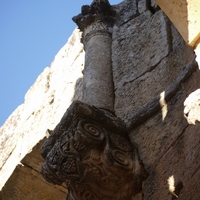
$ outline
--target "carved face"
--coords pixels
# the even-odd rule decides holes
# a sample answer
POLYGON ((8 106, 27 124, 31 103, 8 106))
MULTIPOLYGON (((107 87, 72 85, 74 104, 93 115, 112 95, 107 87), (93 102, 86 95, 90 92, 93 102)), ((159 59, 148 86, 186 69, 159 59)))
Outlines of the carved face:
MULTIPOLYGON (((138 164, 136 152, 128 138, 126 131, 120 120, 113 115, 106 112, 79 102, 77 102, 68 110, 67 116, 65 113, 64 117, 58 125, 49 139, 52 147, 46 157, 46 161, 42 168, 42 173, 45 179, 50 182, 56 184, 60 184, 65 181, 70 191, 67 199, 81 199, 85 200, 98 199, 129 199, 137 191, 133 188, 137 188, 135 181, 136 180, 135 167, 136 161, 138 164), (68 118, 68 115, 71 116, 71 121, 64 123, 62 120, 68 118), (66 127, 62 126, 66 123, 66 127)), ((50 145, 47 140, 43 147, 43 150, 50 145)))

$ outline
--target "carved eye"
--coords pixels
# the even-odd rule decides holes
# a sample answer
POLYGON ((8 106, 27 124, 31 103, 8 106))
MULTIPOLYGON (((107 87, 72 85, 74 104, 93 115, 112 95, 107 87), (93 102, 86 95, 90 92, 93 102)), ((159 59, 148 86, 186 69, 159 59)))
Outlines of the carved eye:
POLYGON ((124 151, 116 150, 111 150, 113 151, 109 150, 111 151, 107 152, 107 156, 111 163, 115 165, 116 166, 128 169, 132 169, 133 167, 133 161, 130 156, 123 152, 124 151))
POLYGON ((97 199, 93 193, 89 190, 85 190, 82 195, 82 199, 85 200, 97 200, 97 199))
POLYGON ((97 137, 100 135, 101 129, 100 131, 99 127, 95 126, 96 125, 89 123, 84 124, 84 128, 83 126, 84 130, 85 130, 91 134, 92 136, 97 137))
POLYGON ((82 133, 81 136, 88 144, 92 146, 97 146, 95 145, 101 144, 104 139, 104 135, 105 131, 102 127, 91 122, 84 121, 80 121, 77 128, 78 128, 78 130, 82 133))

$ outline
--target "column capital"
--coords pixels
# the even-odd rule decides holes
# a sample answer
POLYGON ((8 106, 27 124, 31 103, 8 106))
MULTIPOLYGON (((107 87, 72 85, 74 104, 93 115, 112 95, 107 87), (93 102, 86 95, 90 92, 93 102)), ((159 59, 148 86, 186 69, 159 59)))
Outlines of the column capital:
POLYGON ((93 0, 92 4, 90 5, 83 5, 80 14, 72 18, 73 21, 77 24, 79 29, 84 32, 84 35, 86 35, 88 31, 87 30, 88 28, 94 30, 105 30, 110 31, 110 29, 113 25, 115 21, 115 10, 110 4, 108 0, 93 0), (92 28, 91 26, 92 24, 92 28))

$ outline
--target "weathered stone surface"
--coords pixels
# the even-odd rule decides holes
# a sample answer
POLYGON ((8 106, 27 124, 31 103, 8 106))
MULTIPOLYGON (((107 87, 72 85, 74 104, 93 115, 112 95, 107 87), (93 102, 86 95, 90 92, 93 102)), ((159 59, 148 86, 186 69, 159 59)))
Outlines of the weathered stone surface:
POLYGON ((166 117, 168 112, 168 102, 170 102, 173 97, 180 89, 180 85, 184 84, 195 70, 197 69, 197 65, 195 60, 193 59, 178 76, 175 81, 171 84, 161 93, 148 103, 146 104, 136 112, 131 115, 132 116, 130 121, 127 124, 129 130, 132 130, 130 129, 135 128, 143 123, 158 112, 159 111, 161 110, 162 114, 162 120, 165 120, 166 117))
POLYGON ((189 124, 191 124, 195 125, 197 120, 199 123, 200 121, 200 89, 197 89, 197 90, 191 93, 186 99, 184 103, 185 108, 184 109, 184 114, 189 124))
POLYGON ((138 10, 137 4, 137 0, 125 0, 123 1, 115 7, 117 14, 117 19, 116 23, 118 27, 119 27, 130 20, 136 16, 138 16, 139 15, 138 10))
POLYGON ((22 199, 26 200, 30 200, 43 199, 41 200, 48 199, 54 199, 65 200, 66 192, 67 192, 65 188, 65 190, 55 186, 53 187, 42 179, 41 175, 36 171, 28 167, 22 165, 18 165, 9 179, 4 187, 6 188, 2 190, 1 196, 2 194, 2 200, 22 200, 22 199))
POLYGON ((177 76, 184 68, 191 59, 193 55, 192 49, 186 46, 180 35, 174 34, 171 30, 167 18, 163 15, 162 11, 159 11, 148 19, 143 14, 126 24, 119 30, 116 29, 114 33, 113 50, 113 68, 115 91, 115 110, 118 116, 122 118, 127 124, 131 118, 131 117, 138 109, 142 107, 150 101, 154 99, 155 96, 160 95, 174 80, 175 82, 177 76), (175 39, 182 42, 179 42, 175 47, 175 39), (126 31, 127 35, 123 34, 119 31, 126 31), (176 60, 185 55, 183 60, 176 60), (152 33, 148 31, 152 29, 152 33), (151 93, 147 92, 151 89, 151 93), (133 38, 130 43, 130 38, 133 38), (172 39, 174 35, 174 39, 172 39))
POLYGON ((174 24, 184 39, 187 43, 194 47, 199 43, 200 36, 200 32, 199 28, 200 24, 200 17, 199 19, 200 13, 200 2, 197 0, 186 0, 188 1, 182 0, 177 1, 169 0, 156 0, 158 4, 170 19, 174 24))
POLYGON ((147 0, 139 0, 138 3, 138 12, 141 14, 147 10, 148 10, 148 4, 147 0))
MULTIPOLYGON (((82 72, 84 61, 84 53, 82 44, 80 42, 81 33, 76 29, 73 34, 69 39, 67 44, 59 51, 50 67, 45 68, 42 74, 39 76, 34 84, 27 93, 25 97, 25 102, 20 106, 17 109, 0 129, 1 134, 1 155, 0 186, 0 191, 12 173, 13 173, 16 178, 21 177, 14 174, 20 171, 13 171, 27 153, 31 152, 33 147, 43 138, 49 134, 47 130, 52 130, 59 121, 63 113, 73 100, 82 98, 82 76, 82 72)), ((39 171, 39 168, 33 165, 34 170, 39 171)), ((30 197, 30 199, 41 199, 34 197, 30 197)), ((29 199, 28 198, 20 198, 22 199, 29 199)), ((38 159, 38 164, 40 163, 38 159)))
POLYGON ((21 163, 22 166, 25 166, 34 170, 38 172, 40 171, 41 166, 44 161, 41 155, 38 156, 39 153, 40 155, 40 150, 42 145, 47 138, 48 137, 49 137, 50 132, 48 129, 46 134, 47 136, 42 139, 34 146, 30 152, 26 154, 26 156, 22 159, 20 163, 21 163))
POLYGON ((13 133, 16 129, 18 127, 23 124, 24 118, 23 120, 22 116, 24 109, 24 105, 20 105, 13 113, 8 119, 5 123, 0 129, 0 152, 1 156, 0 163, 0 170, 2 167, 15 147, 16 145, 15 141, 19 139, 20 133, 17 133, 13 134, 13 133), (22 123, 20 125, 19 123, 22 119, 22 123))
MULTIPOLYGON (((140 156, 149 174, 143 185, 142 192, 133 198, 134 200, 177 199, 169 190, 168 179, 173 176, 175 181, 175 194, 182 200, 195 200, 200 199, 200 186, 199 177, 200 173, 199 152, 199 124, 197 119, 195 125, 189 125, 184 115, 184 103, 185 101, 185 114, 192 119, 194 100, 188 102, 190 94, 198 89, 200 84, 200 78, 199 71, 195 65, 196 70, 192 70, 183 81, 178 81, 194 57, 192 49, 187 46, 176 29, 159 9, 154 0, 150 1, 138 0, 138 4, 132 0, 127 0, 114 7, 117 13, 117 21, 113 31, 112 50, 113 72, 113 80, 115 87, 115 113, 130 125, 135 113, 141 110, 155 99, 157 103, 156 112, 149 116, 136 127, 130 126, 129 135, 133 144, 137 144, 140 156), (165 99, 168 89, 174 85, 178 88, 169 99, 165 99)), ((82 99, 82 77, 81 70, 83 69, 84 57, 83 47, 80 43, 80 33, 76 31, 67 44, 56 57, 50 68, 46 68, 35 84, 27 94, 25 103, 18 108, 0 130, 1 155, 0 188, 7 182, 0 194, 0 200, 31 199, 51 199, 50 196, 55 199, 63 199, 66 195, 66 190, 63 186, 54 188, 54 186, 47 183, 38 175, 39 166, 43 160, 38 152, 40 147, 39 141, 48 135, 53 130, 72 100, 82 99), (34 101, 35 93, 41 96, 41 100, 34 101), (24 166, 19 165, 20 160, 24 166)), ((200 117, 195 113, 195 118, 200 117)))
POLYGON ((48 182, 59 185, 65 182, 69 191, 68 200, 81 199, 85 200, 89 198, 101 200, 102 199, 129 199, 133 196, 141 191, 142 182, 146 177, 145 171, 138 157, 137 151, 130 141, 124 123, 118 118, 110 112, 86 104, 79 101, 74 101, 63 116, 60 122, 46 141, 42 147, 41 152, 45 160, 41 170, 42 175, 48 182))
POLYGON ((115 89, 117 89, 121 86, 129 82, 133 81, 142 75, 153 69, 161 60, 163 58, 169 54, 170 50, 169 34, 168 31, 167 18, 163 15, 162 10, 151 17, 150 11, 146 11, 148 12, 133 19, 119 28, 115 27, 113 34, 113 44, 112 48, 113 52, 113 71, 115 83, 115 89))
POLYGON ((163 122, 161 112, 147 121, 142 125, 131 132, 132 141, 137 143, 139 148, 139 153, 146 167, 149 174, 148 179, 144 182, 143 191, 143 200, 156 199, 169 199, 173 196, 169 191, 167 180, 170 176, 174 175, 175 181, 175 187, 179 187, 181 183, 184 188, 177 192, 178 197, 180 192, 180 199, 189 199, 196 200, 195 195, 200 193, 199 181, 195 177, 199 167, 199 152, 200 148, 199 143, 200 142, 198 133, 199 125, 195 126, 190 126, 184 116, 183 112, 184 108, 183 104, 185 99, 191 91, 198 87, 199 83, 200 71, 195 71, 189 80, 184 83, 174 98, 167 104, 168 110, 165 120, 163 122), (187 194, 189 188, 191 188, 189 181, 194 180, 194 192, 192 191, 187 194))
POLYGON ((111 50, 111 46, 112 42, 111 35, 107 34, 101 34, 99 33, 90 38, 86 45, 86 53, 84 73, 83 88, 83 101, 88 104, 103 108, 108 109, 113 111, 114 93, 113 90, 112 71, 111 50), (98 100, 102 99, 102 101, 98 100), (96 48, 93 47, 95 46, 96 48))
POLYGON ((85 55, 84 80, 83 78, 83 96, 82 101, 88 104, 113 111, 114 97, 112 75, 112 59, 111 61, 112 54, 111 50, 112 40, 112 28, 115 21, 115 12, 113 8, 107 0, 98 1, 94 0, 90 6, 82 6, 82 13, 72 18, 77 24, 80 30, 83 31, 82 36, 82 41, 84 45, 85 55))
MULTIPOLYGON (((177 187, 176 193, 179 199, 198 199, 199 197, 195 198, 195 194, 200 194, 200 181, 195 177, 198 176, 199 165, 200 153, 200 148, 199 125, 195 127, 189 126, 185 128, 181 135, 170 148, 162 158, 159 163, 155 168, 158 175, 158 180, 160 184, 159 188, 154 191, 152 196, 155 198, 160 199, 164 196, 170 196, 169 190, 166 181, 169 177, 173 175, 175 180, 174 186, 177 187), (192 189, 189 182, 192 178, 195 183, 192 189), (178 185, 180 187, 182 184, 182 188, 178 189, 178 185), (163 192, 163 194, 160 193, 161 189, 163 192), (191 191, 188 189, 191 188, 191 191)), ((149 199, 147 194, 146 199, 149 199)))

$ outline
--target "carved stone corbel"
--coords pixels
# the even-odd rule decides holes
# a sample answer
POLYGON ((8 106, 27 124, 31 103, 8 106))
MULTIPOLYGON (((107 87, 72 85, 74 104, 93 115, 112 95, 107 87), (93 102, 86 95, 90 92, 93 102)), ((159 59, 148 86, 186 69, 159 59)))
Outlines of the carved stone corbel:
POLYGON ((137 151, 131 143, 128 136, 124 123, 118 118, 110 112, 103 110, 97 108, 75 100, 69 108, 53 132, 43 145, 41 151, 45 161, 41 169, 41 172, 44 178, 49 182, 55 184, 62 184, 64 181, 69 189, 68 200, 90 200, 94 199, 99 200, 116 200, 129 199, 141 190, 141 184, 144 178, 144 170, 137 155, 137 151))
POLYGON ((72 19, 78 24, 79 29, 83 32, 83 42, 85 50, 85 63, 83 83, 83 97, 82 102, 78 101, 74 101, 68 109, 57 126, 42 147, 41 153, 45 160, 41 170, 43 177, 49 182, 55 184, 61 184, 65 182, 69 191, 67 200, 130 200, 132 196, 141 191, 142 181, 146 178, 146 174, 142 164, 139 159, 137 151, 130 141, 126 128, 123 122, 113 114, 114 94, 112 74, 111 48, 112 40, 112 29, 115 19, 115 12, 107 0, 94 0, 91 6, 82 6, 82 13, 72 19))

